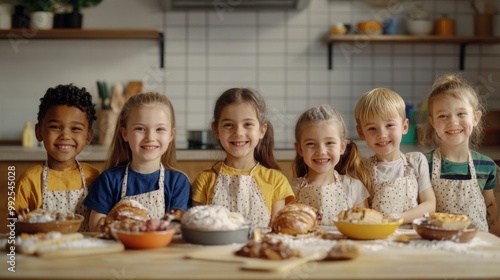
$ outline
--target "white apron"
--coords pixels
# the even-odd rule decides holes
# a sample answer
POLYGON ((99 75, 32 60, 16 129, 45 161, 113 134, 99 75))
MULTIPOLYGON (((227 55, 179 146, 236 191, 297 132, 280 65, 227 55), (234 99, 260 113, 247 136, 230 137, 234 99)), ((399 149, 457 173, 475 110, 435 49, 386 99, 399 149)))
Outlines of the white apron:
POLYGON ((377 182, 377 161, 375 157, 372 157, 371 164, 373 188, 373 192, 371 200, 371 208, 381 212, 386 215, 393 213, 401 213, 418 206, 418 183, 417 179, 408 163, 406 155, 401 154, 405 169, 404 176, 396 178, 395 179, 380 183, 377 182))
POLYGON ((321 214, 321 225, 330 226, 334 225, 334 220, 342 210, 347 210, 354 205, 349 205, 347 197, 342 185, 339 174, 334 170, 334 181, 333 183, 321 186, 308 185, 306 177, 302 178, 296 199, 296 203, 302 203, 316 208, 321 214))
POLYGON ((459 180, 441 179, 441 166, 442 158, 440 149, 436 149, 433 154, 433 163, 432 178, 431 182, 435 192, 437 202, 436 211, 441 212, 460 214, 467 215, 471 219, 471 223, 481 230, 484 231, 488 231, 488 224, 486 218, 486 207, 482 193, 478 183, 474 165, 470 151, 468 157, 469 167, 471 176, 471 180, 459 180))
POLYGON ((126 196, 128 173, 130 162, 126 167, 122 185, 121 196, 121 201, 126 200, 133 200, 138 202, 147 209, 147 210, 151 219, 160 219, 164 217, 165 213, 164 181, 165 170, 162 164, 160 164, 160 172, 158 184, 160 189, 149 192, 135 195, 131 196, 126 196))
POLYGON ((84 174, 83 169, 79 162, 75 160, 81 176, 82 184, 82 188, 77 190, 60 190, 48 191, 48 162, 46 161, 43 168, 42 179, 42 185, 43 209, 53 211, 59 210, 60 211, 72 212, 83 216, 84 220, 79 230, 85 232, 89 230, 89 226, 88 223, 90 215, 90 209, 83 205, 83 201, 87 195, 88 191, 84 174))
POLYGON ((253 179, 252 174, 258 164, 258 162, 251 170, 249 175, 240 175, 234 176, 221 174, 222 167, 225 165, 222 162, 216 181, 214 189, 214 194, 211 203, 213 205, 221 205, 233 212, 237 212, 243 215, 248 221, 252 222, 253 227, 268 227, 270 222, 271 216, 262 194, 255 180, 253 179))

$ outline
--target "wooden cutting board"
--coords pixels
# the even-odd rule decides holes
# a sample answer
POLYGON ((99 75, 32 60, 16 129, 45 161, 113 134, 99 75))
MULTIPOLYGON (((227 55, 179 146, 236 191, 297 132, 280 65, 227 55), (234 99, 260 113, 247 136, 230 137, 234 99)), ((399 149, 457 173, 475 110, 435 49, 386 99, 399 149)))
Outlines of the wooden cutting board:
POLYGON ((234 252, 238 250, 242 245, 236 246, 230 245, 228 246, 218 246, 200 250, 190 253, 185 256, 187 258, 202 260, 212 261, 235 262, 240 264, 241 269, 279 272, 283 272, 311 261, 320 259, 322 257, 317 254, 309 254, 300 258, 295 258, 284 260, 271 260, 241 257, 234 255, 234 252))
POLYGON ((124 245, 120 242, 112 240, 106 240, 94 238, 84 238, 86 239, 76 240, 70 245, 66 244, 54 248, 50 250, 37 250, 36 253, 37 256, 45 258, 52 258, 71 257, 88 255, 103 254, 108 253, 119 252, 124 251, 124 245))

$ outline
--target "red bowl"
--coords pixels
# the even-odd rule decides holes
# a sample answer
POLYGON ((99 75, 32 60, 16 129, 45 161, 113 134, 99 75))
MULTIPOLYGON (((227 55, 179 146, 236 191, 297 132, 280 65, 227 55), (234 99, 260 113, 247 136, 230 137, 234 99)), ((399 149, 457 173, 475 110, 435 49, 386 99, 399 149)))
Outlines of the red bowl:
POLYGON ((163 231, 141 232, 135 232, 121 231, 119 230, 115 231, 117 238, 123 243, 125 247, 132 249, 150 249, 164 247, 168 245, 172 240, 175 233, 175 228, 170 230, 163 231))

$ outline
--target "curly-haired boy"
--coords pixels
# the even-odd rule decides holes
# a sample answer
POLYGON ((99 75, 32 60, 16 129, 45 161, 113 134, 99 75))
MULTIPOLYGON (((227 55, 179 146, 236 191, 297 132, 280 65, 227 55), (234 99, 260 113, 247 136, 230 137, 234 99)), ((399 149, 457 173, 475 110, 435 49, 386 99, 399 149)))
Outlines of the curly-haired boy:
POLYGON ((40 103, 35 131, 36 139, 43 144, 47 154, 47 159, 44 164, 39 164, 28 169, 19 179, 17 184, 15 209, 19 212, 27 209, 31 210, 40 209, 51 210, 70 211, 84 216, 85 220, 80 230, 84 231, 88 230, 88 219, 90 211, 82 204, 91 183, 98 175, 99 171, 89 164, 79 163, 76 157, 91 141, 93 134, 92 124, 96 117, 95 106, 92 102, 92 96, 83 88, 79 88, 71 84, 49 88, 40 103))

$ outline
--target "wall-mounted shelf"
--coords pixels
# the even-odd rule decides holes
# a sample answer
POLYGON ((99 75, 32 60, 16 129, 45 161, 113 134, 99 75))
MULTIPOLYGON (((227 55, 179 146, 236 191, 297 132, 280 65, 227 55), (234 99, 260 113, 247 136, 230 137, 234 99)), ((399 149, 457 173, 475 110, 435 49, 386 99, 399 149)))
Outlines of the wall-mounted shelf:
POLYGON ((19 39, 30 40, 34 39, 53 40, 80 39, 90 40, 123 39, 145 39, 158 40, 160 51, 160 68, 164 68, 164 37, 163 33, 157 30, 129 29, 52 29, 48 30, 30 29, 24 29, 20 29, 0 30, 0 39, 15 40, 21 40, 19 39))
POLYGON ((459 64, 460 70, 464 70, 464 63, 466 46, 470 44, 489 44, 500 43, 500 37, 492 36, 436 36, 430 35, 426 36, 404 35, 371 35, 358 34, 354 35, 329 35, 324 38, 324 42, 328 44, 328 69, 333 69, 333 49, 334 43, 341 42, 366 44, 367 43, 427 43, 450 44, 460 44, 459 59, 459 64))

